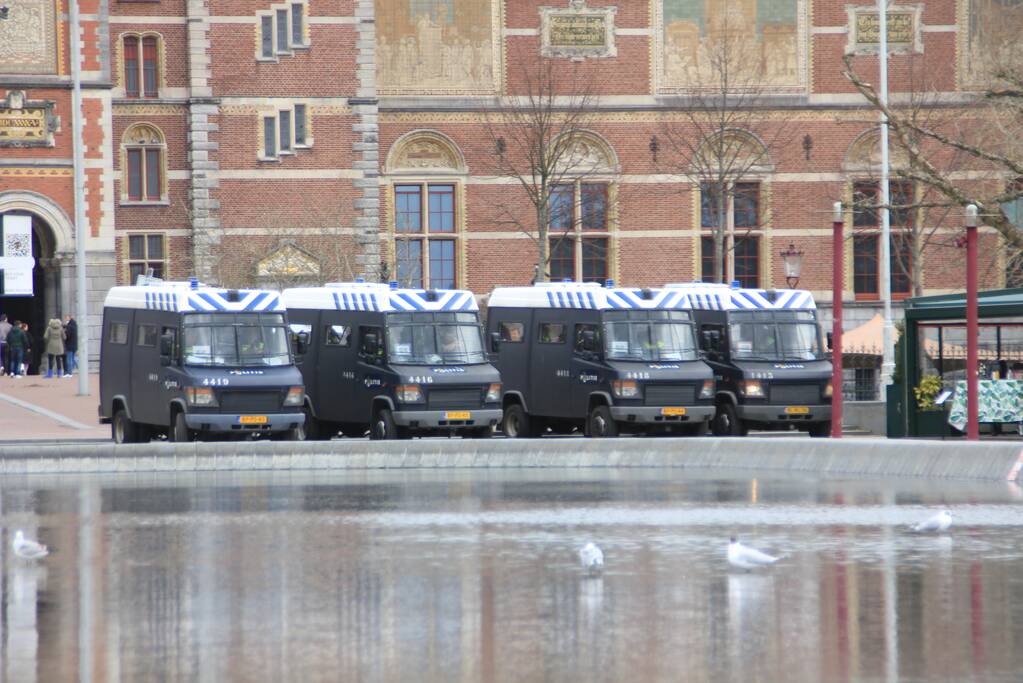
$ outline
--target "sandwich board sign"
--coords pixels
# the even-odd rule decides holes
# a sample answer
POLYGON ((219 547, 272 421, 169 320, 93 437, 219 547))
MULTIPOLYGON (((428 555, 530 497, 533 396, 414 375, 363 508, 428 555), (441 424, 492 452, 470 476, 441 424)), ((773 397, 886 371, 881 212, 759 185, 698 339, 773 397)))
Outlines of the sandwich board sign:
POLYGON ((0 215, 0 296, 10 296, 29 297, 33 296, 33 270, 35 263, 32 253, 32 219, 30 215, 0 215))

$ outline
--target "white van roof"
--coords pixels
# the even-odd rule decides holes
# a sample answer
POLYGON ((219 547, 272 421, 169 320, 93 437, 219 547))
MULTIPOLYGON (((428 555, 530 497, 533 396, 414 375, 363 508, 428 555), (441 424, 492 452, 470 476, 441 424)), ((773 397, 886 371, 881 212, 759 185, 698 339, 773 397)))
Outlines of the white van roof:
POLYGON ((642 310, 687 310, 691 308, 690 298, 686 293, 674 290, 606 287, 594 282, 586 283, 562 282, 558 283, 538 283, 529 287, 498 287, 493 290, 488 303, 488 308, 503 307, 526 308, 557 308, 611 310, 627 309, 642 310))
POLYGON ((284 289, 282 296, 287 306, 294 309, 395 312, 474 312, 480 310, 472 292, 467 290, 429 290, 398 287, 382 283, 353 282, 349 283, 328 283, 322 287, 284 289))
POLYGON ((280 294, 270 290, 255 289, 245 290, 231 290, 206 286, 198 283, 184 282, 158 282, 160 283, 112 287, 108 292, 104 303, 105 307, 127 308, 191 313, 196 312, 284 312, 285 308, 280 294))
POLYGON ((791 289, 766 290, 762 289, 743 288, 717 283, 693 282, 695 283, 674 283, 665 285, 665 289, 686 293, 690 298, 693 308, 703 310, 812 310, 817 308, 811 292, 807 290, 791 289))

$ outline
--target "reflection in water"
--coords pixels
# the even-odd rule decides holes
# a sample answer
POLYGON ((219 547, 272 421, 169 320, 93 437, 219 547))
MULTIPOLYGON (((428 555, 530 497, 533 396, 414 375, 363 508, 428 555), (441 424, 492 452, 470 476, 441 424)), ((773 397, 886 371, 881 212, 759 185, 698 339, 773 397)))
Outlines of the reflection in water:
POLYGON ((677 681, 981 681, 1016 680, 1023 663, 1023 544, 1019 494, 1011 488, 908 482, 783 481, 718 478, 681 472, 397 472, 393 473, 157 477, 141 482, 136 478, 6 479, 0 486, 3 535, 0 655, 3 681, 250 681, 512 681, 677 681), (723 552, 732 533, 784 555, 777 565, 748 572, 731 569, 723 552), (906 524, 939 507, 951 507, 957 523, 947 536, 906 534, 906 524), (10 553, 10 534, 22 527, 54 550, 42 563, 26 562, 10 553), (580 538, 597 540, 605 553, 605 572, 591 576, 577 563, 580 538))

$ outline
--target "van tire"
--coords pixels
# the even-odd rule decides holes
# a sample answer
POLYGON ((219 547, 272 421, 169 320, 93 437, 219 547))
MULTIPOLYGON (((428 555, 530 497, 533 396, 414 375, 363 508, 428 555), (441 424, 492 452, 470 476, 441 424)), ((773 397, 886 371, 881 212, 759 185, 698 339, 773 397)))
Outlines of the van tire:
POLYGON ((370 438, 373 440, 391 440, 399 438, 398 429, 394 421, 392 411, 386 407, 378 410, 375 415, 373 421, 370 426, 370 438))
POLYGON ((748 433, 748 427, 739 419, 734 405, 727 401, 718 404, 716 413, 712 425, 713 433, 717 436, 746 436, 748 433))
POLYGON ((111 433, 112 439, 116 444, 135 443, 139 442, 138 433, 138 426, 128 417, 126 412, 123 408, 119 408, 115 413, 111 422, 111 433))
POLYGON ((313 416, 308 404, 304 409, 305 420, 302 428, 304 440, 312 441, 325 440, 330 440, 333 435, 328 431, 330 424, 322 421, 313 416))
POLYGON ((532 419, 520 404, 516 403, 510 405, 504 409, 501 425, 502 431, 507 438, 538 438, 540 435, 537 430, 532 419))
POLYGON ((812 423, 807 430, 809 435, 812 437, 825 438, 831 437, 832 433, 832 426, 830 421, 826 422, 820 422, 812 423))
POLYGON ((588 420, 588 435, 595 438, 608 438, 617 437, 619 433, 618 425, 612 416, 609 407, 605 405, 596 405, 590 413, 588 420))
POLYGON ((174 420, 168 433, 169 441, 177 443, 189 442, 195 439, 195 435, 192 429, 188 429, 184 412, 176 412, 174 416, 174 420))

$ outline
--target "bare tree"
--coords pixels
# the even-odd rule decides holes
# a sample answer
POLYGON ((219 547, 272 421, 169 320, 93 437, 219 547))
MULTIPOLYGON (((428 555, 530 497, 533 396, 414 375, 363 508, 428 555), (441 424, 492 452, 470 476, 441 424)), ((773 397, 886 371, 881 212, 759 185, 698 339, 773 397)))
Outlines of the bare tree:
MULTIPOLYGON (((483 106, 484 130, 478 155, 484 166, 484 175, 512 180, 523 192, 502 192, 491 207, 496 224, 513 226, 531 239, 536 247, 535 281, 546 281, 550 275, 549 236, 552 224, 558 226, 561 239, 568 239, 568 230, 561 234, 560 229, 570 227, 574 233, 580 219, 561 199, 564 188, 586 180, 604 180, 611 186, 618 169, 608 167, 606 155, 596 148, 586 133, 599 105, 592 78, 583 72, 579 63, 527 54, 518 54, 510 63, 518 66, 514 88, 518 94, 496 97, 491 105, 483 106), (530 208, 523 211, 523 194, 530 208)), ((617 201, 618 192, 606 194, 603 209, 605 217, 612 210, 610 204, 617 201)))
POLYGON ((924 206, 962 208, 971 203, 977 205, 984 223, 997 231, 1008 245, 1011 259, 1023 251, 1023 231, 1004 208, 1023 196, 1023 139, 1023 50, 1001 51, 991 71, 991 85, 984 90, 967 96, 965 101, 943 101, 932 93, 910 93, 910 97, 885 105, 873 85, 854 70, 850 56, 845 58, 845 76, 872 106, 887 117, 893 141, 908 157, 907 167, 894 170, 894 176, 917 182, 926 187, 931 198, 924 206))
MULTIPOLYGON (((718 283, 725 279, 725 255, 734 248, 734 199, 744 196, 743 182, 758 180, 772 169, 772 153, 781 150, 793 137, 792 127, 784 121, 767 116, 769 77, 759 43, 738 25, 729 24, 731 14, 725 13, 721 23, 703 37, 700 50, 693 53, 683 65, 684 93, 679 99, 680 120, 668 120, 660 126, 672 153, 669 172, 678 177, 687 189, 695 186, 713 202, 714 279, 718 283)), ((748 226, 747 231, 758 226, 763 217, 757 216, 755 226, 748 226)))

